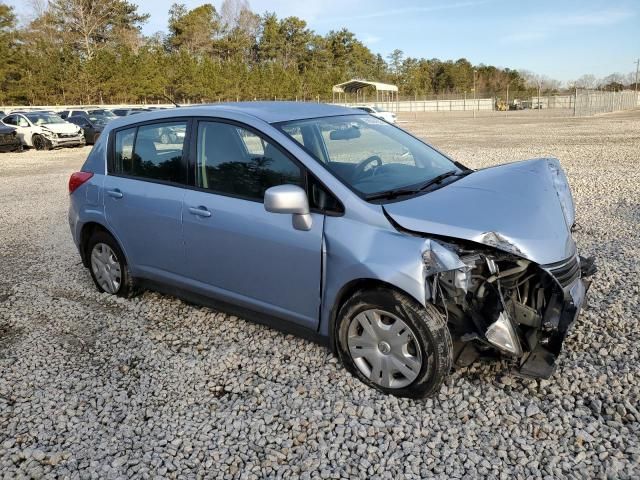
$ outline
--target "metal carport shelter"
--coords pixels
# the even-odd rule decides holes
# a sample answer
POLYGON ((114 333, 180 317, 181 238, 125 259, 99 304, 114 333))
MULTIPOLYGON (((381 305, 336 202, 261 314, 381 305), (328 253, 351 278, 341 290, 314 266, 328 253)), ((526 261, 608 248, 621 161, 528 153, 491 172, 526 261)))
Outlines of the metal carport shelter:
POLYGON ((336 93, 337 97, 338 103, 343 102, 347 104, 348 94, 355 94, 355 100, 356 104, 361 98, 360 95, 360 91, 367 88, 372 87, 376 90, 376 102, 398 102, 398 87, 394 85, 364 80, 354 79, 350 80, 333 86, 332 90, 334 104, 336 101, 336 93))

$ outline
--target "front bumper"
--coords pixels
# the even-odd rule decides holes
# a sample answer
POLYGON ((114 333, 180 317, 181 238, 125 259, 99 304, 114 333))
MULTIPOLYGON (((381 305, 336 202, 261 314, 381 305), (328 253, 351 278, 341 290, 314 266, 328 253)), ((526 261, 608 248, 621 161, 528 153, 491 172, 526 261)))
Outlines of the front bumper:
POLYGON ((591 276, 596 271, 593 260, 582 259, 581 276, 572 283, 568 298, 558 299, 550 304, 545 315, 540 329, 533 335, 528 338, 530 350, 520 361, 514 373, 524 377, 533 378, 548 378, 555 372, 556 362, 560 354, 565 338, 574 326, 585 303, 591 282, 587 277, 591 276))
POLYGON ((17 139, 13 142, 4 143, 0 143, 0 152, 8 152, 21 151, 23 147, 22 142, 17 139))
POLYGON ((50 144, 52 148, 56 148, 68 146, 77 146, 86 144, 84 134, 80 134, 70 137, 57 137, 49 136, 51 137, 46 137, 50 144))

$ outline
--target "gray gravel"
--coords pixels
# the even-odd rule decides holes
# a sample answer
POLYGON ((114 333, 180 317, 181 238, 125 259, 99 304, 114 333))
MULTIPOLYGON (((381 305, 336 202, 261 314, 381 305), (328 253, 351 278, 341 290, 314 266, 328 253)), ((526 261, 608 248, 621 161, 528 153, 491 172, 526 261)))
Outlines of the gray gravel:
POLYGON ((569 337, 556 374, 548 381, 526 381, 510 376, 503 364, 479 364, 455 373, 437 398, 418 402, 384 396, 354 380, 323 347, 227 315, 148 292, 132 300, 117 299, 97 293, 72 244, 66 219, 68 175, 80 166, 89 149, 0 155, 0 476, 7 478, 51 477, 86 478, 158 477, 179 478, 427 478, 631 478, 640 476, 640 390, 638 313, 640 293, 640 111, 635 113, 586 119, 505 118, 501 116, 477 119, 439 116, 408 117, 405 126, 470 166, 477 167, 536 156, 557 155, 566 169, 575 193, 580 228, 576 235, 584 253, 597 256, 599 268, 585 312, 569 337))

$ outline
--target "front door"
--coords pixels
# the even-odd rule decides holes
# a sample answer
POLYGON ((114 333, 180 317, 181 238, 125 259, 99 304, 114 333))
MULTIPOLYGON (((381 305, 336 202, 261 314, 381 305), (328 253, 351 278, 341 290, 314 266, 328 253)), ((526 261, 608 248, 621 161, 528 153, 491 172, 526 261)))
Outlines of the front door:
POLYGON ((276 214, 265 211, 263 204, 264 191, 269 187, 286 183, 304 185, 302 168, 279 149, 252 131, 229 123, 202 121, 197 127, 196 172, 196 190, 190 190, 184 195, 183 222, 187 276, 204 285, 218 298, 262 312, 282 317, 306 327, 316 329, 319 317, 321 276, 321 255, 324 215, 312 214, 313 220, 311 231, 294 230, 291 215, 276 214))

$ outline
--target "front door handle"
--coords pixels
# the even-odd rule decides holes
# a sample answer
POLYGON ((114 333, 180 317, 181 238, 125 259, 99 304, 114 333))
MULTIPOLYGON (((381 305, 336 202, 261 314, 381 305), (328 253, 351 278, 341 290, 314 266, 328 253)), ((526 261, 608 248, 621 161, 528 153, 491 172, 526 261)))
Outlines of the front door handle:
POLYGON ((211 213, 206 207, 202 206, 198 207, 189 207, 189 212, 192 214, 203 217, 211 217, 211 213))
POLYGON ((117 199, 123 198, 123 194, 119 189, 116 189, 112 190, 108 190, 107 193, 110 196, 117 199))

